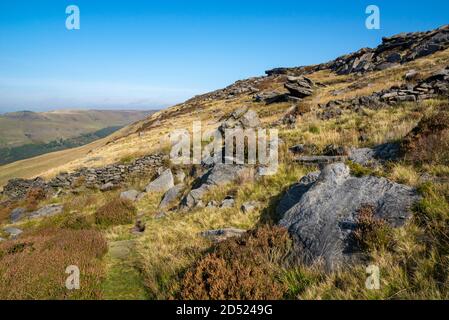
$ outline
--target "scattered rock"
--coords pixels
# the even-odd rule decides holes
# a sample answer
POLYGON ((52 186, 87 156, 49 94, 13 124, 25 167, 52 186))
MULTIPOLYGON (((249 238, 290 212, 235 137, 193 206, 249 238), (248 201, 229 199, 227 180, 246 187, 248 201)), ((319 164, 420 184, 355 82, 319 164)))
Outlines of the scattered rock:
POLYGON ((245 230, 233 228, 223 228, 225 229, 211 230, 205 231, 200 233, 200 235, 211 240, 215 242, 221 242, 234 237, 240 237, 247 232, 245 230))
POLYGON ((183 189, 184 191, 184 186, 182 185, 176 185, 168 190, 164 195, 159 205, 159 209, 165 209, 169 207, 170 205, 174 203, 174 201, 178 199, 182 193, 183 189))
POLYGON ((24 218, 26 213, 26 209, 24 208, 15 208, 10 214, 10 220, 12 223, 16 223, 17 222, 23 218, 24 218))
POLYGON ((13 227, 6 227, 8 228, 4 228, 3 231, 8 234, 11 239, 16 239, 23 231, 20 229, 13 227))
POLYGON ((235 206, 235 199, 233 197, 229 196, 228 196, 221 202, 220 207, 220 208, 224 209, 225 208, 231 208, 235 206))
POLYGON ((182 199, 181 204, 181 208, 192 208, 200 201, 203 196, 210 188, 218 186, 222 186, 233 181, 243 174, 249 169, 242 165, 221 164, 219 163, 209 170, 200 178, 197 184, 198 186, 194 188, 182 199))
POLYGON ((100 191, 105 192, 114 190, 118 188, 118 186, 117 186, 113 183, 111 182, 109 182, 104 184, 100 187, 100 191))
POLYGON ((400 145, 397 143, 386 143, 377 146, 373 148, 351 148, 349 152, 349 157, 348 159, 363 166, 372 167, 380 165, 387 161, 391 161, 399 159, 400 154, 400 145))
POLYGON ((299 199, 291 208, 284 212, 292 203, 293 196, 284 201, 282 207, 278 211, 281 217, 279 224, 287 228, 297 244, 302 257, 309 262, 314 262, 322 259, 328 270, 334 270, 346 263, 355 262, 358 250, 351 240, 352 233, 356 226, 358 211, 362 205, 371 205, 375 210, 375 218, 384 220, 393 227, 401 227, 410 215, 409 210, 414 203, 420 199, 416 191, 411 187, 395 183, 383 178, 378 178, 371 176, 366 176, 359 178, 350 176, 349 168, 342 163, 337 163, 326 166, 315 181, 313 176, 310 183, 303 182, 294 192, 299 199))
POLYGON ((174 178, 172 173, 170 169, 167 169, 156 179, 149 184, 145 189, 146 192, 165 192, 169 190, 170 188, 174 187, 174 178))
POLYGON ((63 212, 63 206, 58 204, 50 204, 36 211, 30 213, 29 215, 30 219, 53 216, 59 214, 63 212))
POLYGON ((144 195, 144 193, 142 193, 136 190, 127 190, 129 191, 125 191, 120 194, 120 198, 124 200, 129 200, 127 201, 135 202, 141 199, 144 195))
POLYGON ((207 208, 217 208, 219 204, 218 203, 217 201, 213 200, 211 201, 209 201, 206 207, 207 208))
POLYGON ((242 204, 241 209, 241 210, 244 214, 248 214, 253 211, 259 206, 259 202, 255 201, 249 201, 251 202, 246 202, 242 204))

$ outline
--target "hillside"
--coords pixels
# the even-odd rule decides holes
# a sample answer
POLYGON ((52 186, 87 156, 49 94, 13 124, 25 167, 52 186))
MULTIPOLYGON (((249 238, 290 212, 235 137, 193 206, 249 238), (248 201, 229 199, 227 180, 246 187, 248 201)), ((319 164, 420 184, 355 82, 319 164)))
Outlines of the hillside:
POLYGON ((1 205, 0 282, 8 284, 0 293, 2 299, 36 298, 90 299, 449 299, 448 249, 449 207, 449 25, 429 32, 405 33, 383 39, 378 47, 364 49, 319 65, 268 70, 265 76, 238 81, 226 88, 195 97, 183 103, 155 113, 120 130, 111 136, 80 148, 50 154, 0 167, 0 184, 4 185, 1 205), (192 130, 193 121, 201 121, 203 133, 208 130, 274 128, 279 130, 279 166, 274 175, 260 175, 263 165, 213 164, 205 157, 201 165, 173 164, 169 158, 170 145, 169 134, 175 129, 192 130), (84 267, 86 283, 76 292, 67 292, 57 287, 64 276, 55 271, 75 260, 84 267), (367 265, 378 267, 381 275, 377 291, 366 286, 367 265), (43 278, 47 291, 32 290, 43 278), (12 177, 36 178, 31 180, 15 179, 6 183, 12 177))
POLYGON ((13 112, 0 115, 0 164, 4 164, 46 153, 80 146, 102 138, 110 134, 120 128, 143 118, 152 113, 151 111, 120 111, 98 110, 56 110, 58 111, 43 112, 39 113, 28 111, 13 112))

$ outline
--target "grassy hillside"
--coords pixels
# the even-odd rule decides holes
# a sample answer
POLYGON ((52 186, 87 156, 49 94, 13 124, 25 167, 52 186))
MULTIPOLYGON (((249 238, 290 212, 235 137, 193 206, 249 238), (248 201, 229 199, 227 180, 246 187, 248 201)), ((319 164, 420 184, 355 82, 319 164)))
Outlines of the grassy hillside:
POLYGON ((143 118, 152 112, 144 111, 120 111, 98 110, 61 110, 55 111, 37 113, 28 111, 8 113, 0 115, 0 148, 13 147, 29 144, 47 143, 59 139, 67 139, 77 137, 87 133, 91 133, 109 127, 119 127, 127 125, 143 118))

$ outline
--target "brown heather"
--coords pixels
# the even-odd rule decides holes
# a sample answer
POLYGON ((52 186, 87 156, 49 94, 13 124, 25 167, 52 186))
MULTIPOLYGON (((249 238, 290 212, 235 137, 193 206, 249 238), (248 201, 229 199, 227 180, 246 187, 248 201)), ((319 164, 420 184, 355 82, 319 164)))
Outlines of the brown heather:
POLYGON ((404 139, 402 146, 403 151, 407 160, 420 164, 424 163, 429 164, 437 164, 449 165, 449 111, 440 111, 430 116, 424 117, 418 124, 404 139))
POLYGON ((108 202, 97 210, 95 214, 95 220, 97 224, 104 226, 123 225, 132 223, 136 215, 137 211, 136 207, 128 200, 121 199, 117 197, 108 202))
POLYGON ((212 252, 203 257, 192 269, 188 271, 182 281, 180 297, 184 299, 238 299, 262 300, 271 299, 282 299, 287 289, 285 285, 279 281, 279 267, 287 257, 290 240, 286 230, 278 227, 263 226, 245 235, 239 239, 231 239, 217 245, 212 252))
POLYGON ((69 230, 47 229, 23 236, 18 240, 10 240, 0 244, 0 299, 97 299, 101 298, 100 284, 104 276, 102 265, 99 260, 107 251, 107 243, 99 232, 91 230, 69 230), (65 282, 68 275, 64 272, 69 265, 77 265, 80 270, 80 290, 66 290, 65 282))

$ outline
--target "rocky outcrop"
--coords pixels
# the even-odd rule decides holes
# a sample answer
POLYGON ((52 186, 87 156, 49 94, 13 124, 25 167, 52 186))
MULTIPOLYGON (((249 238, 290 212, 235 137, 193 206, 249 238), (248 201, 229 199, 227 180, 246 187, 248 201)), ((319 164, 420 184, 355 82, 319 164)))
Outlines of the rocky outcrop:
POLYGON ((312 80, 303 76, 299 76, 301 77, 289 77, 287 78, 287 82, 284 86, 289 92, 291 96, 302 99, 307 97, 313 94, 313 88, 314 84, 312 80))
POLYGON ((299 183, 291 188, 280 202, 277 211, 280 217, 280 225, 287 228, 294 239, 300 255, 305 261, 310 263, 322 261, 328 270, 334 270, 346 263, 357 262, 359 249, 352 239, 353 232, 356 228, 359 209, 366 204, 374 207, 374 218, 383 220, 393 227, 401 227, 410 215, 409 209, 420 198, 413 188, 395 183, 383 178, 368 176, 360 178, 351 176, 348 167, 342 163, 327 165, 319 174, 311 174, 302 179, 299 183))
POLYGON ((302 75, 322 70, 329 69, 340 75, 355 73, 363 73, 371 71, 382 70, 414 60, 434 53, 449 48, 449 24, 435 30, 426 32, 403 33, 382 39, 382 44, 373 49, 369 48, 364 48, 354 53, 342 56, 330 62, 313 66, 292 68, 278 68, 266 71, 266 74, 271 76, 278 75, 302 75))
POLYGON ((334 100, 319 106, 322 111, 318 112, 319 119, 326 120, 341 116, 344 109, 358 112, 365 108, 375 110, 383 108, 402 102, 415 102, 438 97, 439 96, 449 96, 449 67, 446 68, 435 73, 429 77, 415 84, 411 83, 405 84, 399 87, 395 86, 372 94, 368 96, 359 97, 345 101, 341 100, 334 100))

